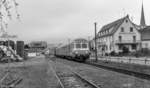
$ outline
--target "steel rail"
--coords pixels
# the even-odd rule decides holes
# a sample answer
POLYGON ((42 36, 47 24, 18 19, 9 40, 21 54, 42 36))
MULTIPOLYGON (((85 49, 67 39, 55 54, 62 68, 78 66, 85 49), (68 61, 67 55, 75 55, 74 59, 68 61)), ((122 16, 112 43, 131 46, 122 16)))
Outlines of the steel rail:
MULTIPOLYGON (((84 62, 86 63, 82 63, 84 64, 92 66, 99 68, 103 68, 104 69, 109 70, 120 73, 125 74, 139 78, 143 79, 150 80, 150 74, 140 72, 127 69, 125 69, 118 67, 113 67, 105 65, 97 64, 99 63, 89 62, 84 62)), ((70 61, 71 61, 71 60, 70 59, 70 61)), ((77 63, 78 63, 78 62, 77 61, 77 63)))
MULTIPOLYGON (((64 65, 73 73, 75 73, 73 74, 82 80, 82 81, 90 85, 91 86, 93 87, 91 88, 103 88, 101 87, 100 87, 95 84, 93 83, 95 82, 90 81, 84 77, 83 77, 78 73, 74 71, 73 71, 71 67, 67 65, 64 65)), ((65 64, 58 62, 56 62, 62 64, 63 65, 65 64)))
POLYGON ((98 86, 97 85, 83 77, 79 74, 75 72, 74 72, 76 75, 77 76, 84 81, 89 84, 93 86, 93 88, 103 88, 98 86))
MULTIPOLYGON (((52 65, 50 64, 52 66, 50 66, 52 70, 53 73, 57 79, 59 83, 61 88, 65 88, 62 82, 58 76, 52 65)), ((54 63, 55 63, 55 62, 54 61, 54 63)))

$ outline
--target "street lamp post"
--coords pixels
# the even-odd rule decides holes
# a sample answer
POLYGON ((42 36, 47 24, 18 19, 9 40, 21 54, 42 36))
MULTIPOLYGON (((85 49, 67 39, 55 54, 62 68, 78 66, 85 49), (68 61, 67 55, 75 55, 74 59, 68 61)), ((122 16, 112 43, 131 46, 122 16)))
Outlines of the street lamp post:
POLYGON ((97 35, 96 37, 97 31, 97 23, 96 22, 94 23, 95 27, 95 40, 94 38, 95 42, 95 61, 97 62, 98 61, 97 52, 97 35))

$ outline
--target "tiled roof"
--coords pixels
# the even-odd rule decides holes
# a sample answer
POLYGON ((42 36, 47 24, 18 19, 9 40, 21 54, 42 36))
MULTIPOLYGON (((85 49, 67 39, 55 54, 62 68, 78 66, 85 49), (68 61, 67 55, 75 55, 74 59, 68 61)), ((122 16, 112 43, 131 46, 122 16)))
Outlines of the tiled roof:
POLYGON ((100 31, 99 30, 99 34, 101 32, 109 31, 110 32, 106 34, 99 37, 103 37, 106 36, 111 35, 116 32, 116 31, 121 24, 123 23, 126 18, 128 18, 128 15, 124 17, 113 22, 102 27, 100 31), (109 30, 112 29, 111 31, 109 30))
POLYGON ((150 40, 150 26, 148 26, 144 28, 140 30, 139 30, 141 34, 141 39, 144 40, 150 40))
POLYGON ((138 31, 139 30, 142 28, 143 27, 134 23, 132 23, 138 31))

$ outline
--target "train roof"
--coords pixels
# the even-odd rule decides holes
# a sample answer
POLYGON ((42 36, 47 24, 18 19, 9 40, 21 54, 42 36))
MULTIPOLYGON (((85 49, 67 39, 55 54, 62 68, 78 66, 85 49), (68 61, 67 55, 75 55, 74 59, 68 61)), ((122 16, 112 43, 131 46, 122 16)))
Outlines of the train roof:
POLYGON ((79 39, 75 39, 74 42, 87 42, 87 40, 83 38, 77 38, 79 39))

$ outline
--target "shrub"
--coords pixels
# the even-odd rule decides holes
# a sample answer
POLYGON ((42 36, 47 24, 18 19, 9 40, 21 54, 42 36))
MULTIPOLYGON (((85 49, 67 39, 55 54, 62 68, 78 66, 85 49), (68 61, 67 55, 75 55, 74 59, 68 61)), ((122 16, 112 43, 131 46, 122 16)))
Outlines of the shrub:
POLYGON ((146 48, 142 48, 142 49, 132 53, 133 56, 137 57, 150 56, 150 50, 146 48))
POLYGON ((112 56, 117 56, 117 53, 114 51, 113 51, 109 54, 112 56))
POLYGON ((125 54, 129 53, 129 49, 127 47, 123 47, 123 52, 121 53, 125 54))

